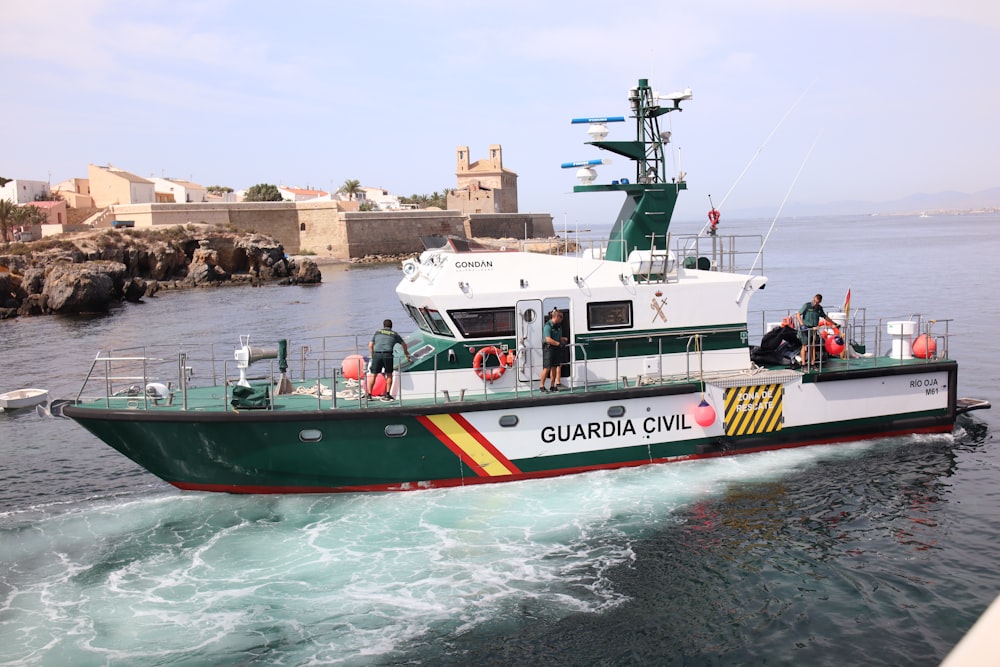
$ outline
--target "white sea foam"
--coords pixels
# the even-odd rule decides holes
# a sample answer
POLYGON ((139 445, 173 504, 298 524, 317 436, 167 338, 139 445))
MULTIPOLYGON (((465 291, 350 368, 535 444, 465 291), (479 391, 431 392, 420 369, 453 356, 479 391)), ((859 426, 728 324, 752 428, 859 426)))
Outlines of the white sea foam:
POLYGON ((605 576, 609 569, 630 564, 634 540, 674 519, 676 509, 723 493, 733 484, 777 478, 826 458, 857 456, 873 443, 856 444, 811 448, 502 485, 379 495, 256 497, 176 494, 85 503, 39 520, 17 540, 5 540, 0 549, 4 562, 19 564, 3 578, 11 585, 0 605, 6 627, 20 639, 0 649, 2 660, 25 660, 57 642, 66 655, 117 662, 185 657, 262 656, 279 649, 299 662, 351 662, 397 650, 425 636, 460 634, 501 617, 522 614, 554 620, 573 613, 597 613, 624 601, 605 576))

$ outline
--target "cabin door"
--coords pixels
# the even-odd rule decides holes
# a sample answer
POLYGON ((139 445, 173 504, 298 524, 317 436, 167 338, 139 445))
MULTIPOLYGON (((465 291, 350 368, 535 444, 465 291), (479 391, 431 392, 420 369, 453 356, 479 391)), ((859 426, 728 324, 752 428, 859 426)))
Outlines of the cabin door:
POLYGON ((526 300, 517 302, 516 311, 517 358, 516 362, 519 382, 530 382, 540 376, 542 365, 542 329, 544 322, 544 314, 541 300, 526 300))
MULTIPOLYGON (((543 327, 548 318, 548 313, 557 308, 563 312, 563 335, 573 341, 570 329, 570 299, 563 297, 541 300, 526 300, 517 302, 516 312, 517 320, 517 361, 518 381, 525 382, 539 381, 542 369, 543 327)), ((562 377, 569 378, 570 355, 567 355, 562 377)))

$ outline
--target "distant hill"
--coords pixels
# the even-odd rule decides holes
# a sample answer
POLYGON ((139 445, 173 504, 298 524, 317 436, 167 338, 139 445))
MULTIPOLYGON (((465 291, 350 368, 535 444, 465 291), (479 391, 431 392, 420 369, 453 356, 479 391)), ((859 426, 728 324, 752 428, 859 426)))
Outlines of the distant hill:
MULTIPOLYGON (((784 207, 783 216, 808 216, 909 213, 944 211, 960 211, 990 209, 1000 209, 1000 187, 973 193, 946 191, 932 194, 926 193, 916 194, 900 199, 882 202, 847 200, 818 204, 795 202, 790 202, 784 207)), ((738 217, 762 217, 773 216, 775 212, 773 208, 761 208, 733 210, 729 214, 738 217)))

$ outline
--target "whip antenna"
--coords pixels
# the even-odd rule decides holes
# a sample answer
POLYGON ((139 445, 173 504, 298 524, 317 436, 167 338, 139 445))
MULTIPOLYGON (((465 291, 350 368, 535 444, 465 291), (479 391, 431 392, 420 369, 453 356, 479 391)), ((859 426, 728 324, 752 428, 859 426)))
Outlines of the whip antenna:
POLYGON ((822 130, 814 140, 803 160, 778 209, 751 267, 748 271, 748 278, 737 301, 741 300, 752 277, 753 272, 762 256, 764 248, 789 197, 793 189, 812 153, 822 135, 822 130))
MULTIPOLYGON (((784 114, 752 156, 733 184, 720 202, 719 208, 721 208, 745 175, 753 163, 781 126, 805 97, 816 81, 812 81, 806 88, 784 114)), ((702 234, 706 230, 702 228, 702 234)))

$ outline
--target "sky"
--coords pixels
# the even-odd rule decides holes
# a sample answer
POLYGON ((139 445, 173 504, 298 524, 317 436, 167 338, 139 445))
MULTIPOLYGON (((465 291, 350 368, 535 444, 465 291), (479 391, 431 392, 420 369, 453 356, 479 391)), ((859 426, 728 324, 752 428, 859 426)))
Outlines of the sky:
MULTIPOLYGON (((574 171, 559 169, 562 162, 611 156, 613 163, 600 169, 597 183, 634 175, 630 164, 587 145, 586 125, 570 125, 573 116, 628 115, 627 92, 643 77, 661 94, 690 87, 695 96, 663 122, 672 133, 670 170, 688 173, 675 218, 705 219, 709 198, 724 211, 780 208, 785 200, 819 205, 844 200, 888 201, 917 193, 974 192, 1000 186, 1000 131, 996 130, 1000 93, 993 71, 1000 62, 1000 3, 977 0, 734 0, 598 2, 391 0, 371 4, 203 0, 7 2, 0 12, 0 60, 3 64, 1 176, 55 182, 87 174, 87 164, 111 164, 141 176, 173 177, 243 189, 260 182, 334 190, 349 178, 402 195, 427 194, 455 186, 456 147, 468 146, 473 160, 485 158, 490 144, 502 145, 504 166, 517 173, 520 211, 552 214, 557 226, 584 227, 613 220, 621 202, 619 194, 572 194, 574 171)), ((631 126, 616 124, 608 139, 631 139, 631 126)))

